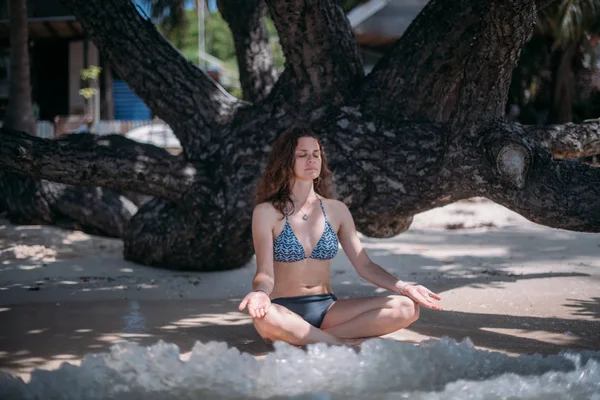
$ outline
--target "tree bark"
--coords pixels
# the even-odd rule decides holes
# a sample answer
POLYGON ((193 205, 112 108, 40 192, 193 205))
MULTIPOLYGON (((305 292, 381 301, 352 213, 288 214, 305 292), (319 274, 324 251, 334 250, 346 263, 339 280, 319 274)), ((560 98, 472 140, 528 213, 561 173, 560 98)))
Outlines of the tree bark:
POLYGON ((16 131, 0 129, 0 157, 9 161, 2 167, 36 178, 42 178, 69 184, 84 186, 101 186, 121 191, 129 190, 172 200, 180 200, 194 182, 207 183, 203 170, 180 160, 163 149, 129 140, 119 135, 98 136, 86 134, 68 135, 57 140, 44 140, 16 131), (122 179, 115 180, 115 172, 121 174, 122 179))
POLYGON ((457 153, 453 155, 454 163, 461 163, 464 175, 462 183, 468 190, 470 194, 484 196, 517 212, 532 221, 547 226, 577 231, 600 231, 600 169, 573 162, 553 159, 548 151, 540 146, 529 137, 524 126, 517 124, 500 123, 479 127, 478 138, 465 139, 461 149, 462 155, 457 153), (463 156, 471 154, 480 159, 466 160, 463 156), (464 167, 470 164, 474 167, 464 167))
POLYGON ((229 25, 233 35, 240 76, 240 81, 243 91, 243 99, 252 102, 258 102, 264 99, 274 86, 277 77, 273 62, 273 57, 265 22, 267 8, 264 0, 246 0, 242 1, 232 0, 218 0, 219 10, 229 25))
POLYGON ((585 157, 600 154, 600 120, 590 120, 580 124, 566 123, 566 124, 539 126, 529 126, 525 127, 525 134, 543 147, 550 151, 554 157, 568 159, 585 157))
POLYGON ((289 102, 295 102, 304 106, 314 107, 325 103, 340 104, 346 101, 360 85, 364 72, 356 41, 348 21, 340 4, 335 0, 266 0, 277 30, 285 57, 286 74, 282 75, 289 102))
POLYGON ((446 122, 453 111, 466 67, 466 63, 471 52, 474 38, 480 27, 480 19, 487 2, 479 0, 458 0, 450 2, 439 0, 431 0, 388 53, 382 58, 365 80, 361 95, 361 104, 366 111, 383 115, 394 115, 400 119, 421 120, 433 122, 446 122))
MULTIPOLYGON (((600 231, 600 169, 552 158, 545 147, 558 148, 543 138, 563 130, 576 137, 588 147, 595 147, 597 123, 546 127, 526 127, 501 121, 511 71, 535 18, 535 2, 460 0, 451 3, 432 0, 392 51, 365 81, 350 30, 338 6, 331 1, 297 0, 271 0, 269 5, 281 37, 288 64, 276 86, 262 102, 242 106, 218 95, 211 98, 213 110, 219 110, 210 122, 186 133, 191 138, 186 149, 187 161, 195 171, 192 177, 182 174, 188 164, 170 164, 158 154, 124 143, 122 151, 110 162, 123 164, 126 173, 106 168, 85 182, 119 188, 131 184, 144 193, 161 196, 143 205, 127 227, 124 238, 127 260, 179 269, 216 270, 235 268, 247 263, 252 253, 250 226, 255 182, 262 172, 270 145, 281 131, 299 118, 311 124, 322 139, 336 177, 338 197, 350 207, 359 230, 370 236, 387 237, 408 229, 414 214, 472 196, 485 196, 512 209, 537 223, 574 230, 600 231), (151 185, 143 185, 135 174, 135 154, 142 154, 151 185), (435 26, 430 21, 452 21, 435 26)), ((92 12, 99 9, 99 0, 88 1, 85 6, 73 0, 65 0, 78 10, 78 14, 120 69, 140 67, 139 76, 152 77, 158 67, 145 63, 146 52, 132 52, 126 60, 122 55, 137 39, 119 45, 102 26, 128 26, 135 18, 129 13, 92 12)), ((40 167, 52 148, 43 141, 23 144, 16 138, 12 151, 0 152, 0 164, 18 170, 20 164, 41 177, 52 172, 52 179, 69 180, 69 175, 40 167)), ((188 112, 169 108, 178 102, 180 93, 164 92, 154 102, 158 116, 188 112)), ((160 56, 164 45, 145 25, 140 28, 145 49, 157 48, 160 56)), ((173 55, 174 76, 184 80, 180 67, 185 63, 173 55)), ((186 71, 191 81, 203 80, 195 69, 186 71)), ((77 161, 84 175, 94 161, 87 165, 83 159, 77 161)), ((204 86, 208 97, 215 93, 215 86, 204 86)), ((96 153, 101 149, 100 139, 92 147, 96 153)), ((124 40, 133 32, 115 36, 124 40)), ((132 77, 133 85, 140 84, 138 77, 132 77)), ((78 148, 72 141, 65 148, 78 148)))
POLYGON ((487 2, 481 17, 480 26, 477 31, 473 45, 465 66, 459 97, 451 118, 455 131, 460 130, 467 126, 473 127, 484 118, 490 120, 496 120, 504 116, 512 74, 523 46, 529 38, 533 30, 536 16, 535 2, 531 0, 493 0, 487 2))
POLYGON ((137 207, 130 201, 117 193, 105 188, 81 188, 43 180, 36 180, 16 174, 0 170, 0 185, 3 200, 9 220, 13 223, 28 225, 35 224, 54 225, 68 229, 77 229, 88 233, 112 237, 122 237, 130 219, 137 211, 137 207))

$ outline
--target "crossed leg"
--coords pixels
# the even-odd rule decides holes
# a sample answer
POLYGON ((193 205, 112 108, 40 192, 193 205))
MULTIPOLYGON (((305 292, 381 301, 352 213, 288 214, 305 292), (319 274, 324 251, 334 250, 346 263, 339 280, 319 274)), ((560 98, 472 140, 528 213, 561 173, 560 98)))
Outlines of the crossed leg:
POLYGON ((388 296, 338 300, 330 307, 320 329, 339 338, 364 338, 380 336, 405 328, 414 322, 419 318, 419 307, 413 300, 405 296, 392 295, 388 296))
POLYGON ((301 346, 314 343, 343 344, 348 342, 311 325, 297 314, 280 305, 272 303, 266 315, 262 318, 253 318, 255 328, 264 339, 272 341, 284 341, 294 345, 301 346))
POLYGON ((254 318, 254 325, 260 335, 265 339, 274 341, 278 340, 301 346, 313 343, 322 342, 330 344, 350 344, 355 343, 355 339, 380 336, 406 327, 419 318, 419 307, 407 296, 393 296, 360 298, 344 300, 337 300, 329 309, 320 329, 311 325, 298 315, 284 307, 277 304, 271 304, 268 313, 262 318, 254 318))

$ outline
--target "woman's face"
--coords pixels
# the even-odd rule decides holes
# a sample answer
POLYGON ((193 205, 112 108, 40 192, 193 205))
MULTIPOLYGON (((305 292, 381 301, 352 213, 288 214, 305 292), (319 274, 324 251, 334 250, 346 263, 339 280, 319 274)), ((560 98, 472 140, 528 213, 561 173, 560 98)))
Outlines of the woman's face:
POLYGON ((322 162, 319 144, 318 144, 317 140, 311 137, 300 137, 295 152, 294 170, 296 179, 305 180, 314 180, 320 175, 322 162))

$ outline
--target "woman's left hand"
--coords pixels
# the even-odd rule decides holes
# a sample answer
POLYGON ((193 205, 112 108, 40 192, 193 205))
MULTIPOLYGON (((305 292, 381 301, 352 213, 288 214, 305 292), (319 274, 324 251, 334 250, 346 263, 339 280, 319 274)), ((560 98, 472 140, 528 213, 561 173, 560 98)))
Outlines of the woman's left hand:
POLYGON ((406 285, 400 294, 405 295, 410 298, 418 304, 427 308, 438 310, 442 310, 442 306, 437 302, 442 299, 438 294, 434 293, 425 287, 421 285, 406 285))

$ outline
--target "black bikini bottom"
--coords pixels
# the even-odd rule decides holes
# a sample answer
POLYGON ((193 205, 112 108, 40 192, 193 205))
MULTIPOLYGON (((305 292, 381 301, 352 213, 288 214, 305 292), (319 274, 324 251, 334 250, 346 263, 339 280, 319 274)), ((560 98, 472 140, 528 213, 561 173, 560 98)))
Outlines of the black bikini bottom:
POLYGON ((329 308, 338 298, 332 293, 326 293, 328 294, 307 295, 303 296, 283 297, 272 299, 271 302, 283 306, 302 317, 302 318, 315 327, 320 328, 321 325, 329 308))

